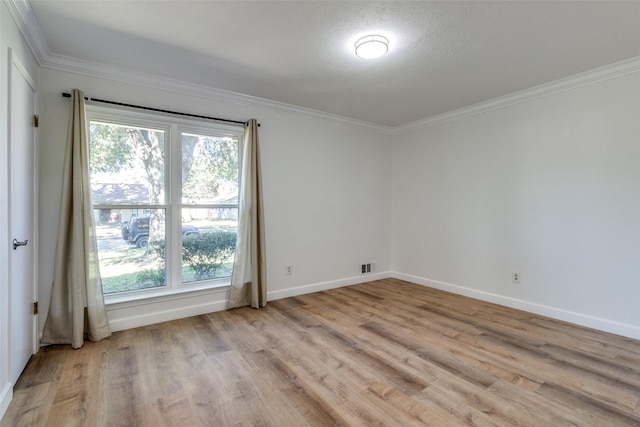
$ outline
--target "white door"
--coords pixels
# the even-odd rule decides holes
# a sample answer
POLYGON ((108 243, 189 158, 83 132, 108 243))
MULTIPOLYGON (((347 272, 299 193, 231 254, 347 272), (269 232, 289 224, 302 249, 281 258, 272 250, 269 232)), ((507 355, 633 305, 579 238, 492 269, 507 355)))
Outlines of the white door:
POLYGON ((36 299, 35 268, 35 238, 36 231, 34 210, 35 206, 35 159, 34 155, 35 137, 34 119, 35 109, 35 84, 24 68, 10 52, 11 68, 9 78, 9 155, 10 163, 9 167, 10 211, 9 222, 11 242, 10 281, 9 287, 10 299, 10 372, 12 384, 16 382, 31 356, 37 350, 36 341, 36 317, 34 313, 34 303, 36 299))

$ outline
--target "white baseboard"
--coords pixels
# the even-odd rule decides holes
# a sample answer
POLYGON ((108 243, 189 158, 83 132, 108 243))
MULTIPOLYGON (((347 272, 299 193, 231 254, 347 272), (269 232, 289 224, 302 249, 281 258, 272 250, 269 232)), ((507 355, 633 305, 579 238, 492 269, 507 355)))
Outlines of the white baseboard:
MULTIPOLYGON (((110 327, 112 332, 150 325, 163 322, 220 311, 227 309, 228 299, 228 287, 199 291, 124 302, 115 302, 107 305, 107 313, 110 327)), ((375 280, 392 277, 390 272, 380 272, 331 281, 312 284, 268 292, 267 297, 268 301, 362 283, 375 280)))
MULTIPOLYGON (((228 287, 211 289, 132 301, 111 303, 107 305, 107 313, 110 327, 113 332, 199 315, 225 310, 228 302, 228 287)), ((382 272, 324 282, 268 292, 267 297, 268 301, 340 287, 391 277, 390 272, 382 272)))
MULTIPOLYGON (((635 339, 640 339, 640 326, 624 323, 527 301, 422 277, 391 271, 376 273, 305 285, 267 292, 268 301, 297 296, 391 277, 422 285, 537 314, 591 328, 635 339)), ((199 292, 169 296, 161 298, 112 304, 107 307, 109 322, 112 331, 124 330, 223 310, 227 309, 228 287, 199 292)))
POLYGON ((268 301, 276 300, 284 298, 302 295, 341 287, 348 286, 391 277, 391 272, 387 271, 383 272, 368 274, 342 279, 311 284, 275 291, 267 292, 267 297, 268 301))
POLYGON ((4 386, 0 393, 0 421, 6 412, 8 407, 12 400, 13 384, 9 382, 4 385, 4 386))
POLYGON ((501 295, 478 290, 448 283, 429 279, 397 272, 391 272, 391 277, 429 287, 446 291, 465 296, 525 311, 603 331, 635 339, 640 339, 640 327, 635 325, 615 321, 544 305, 501 295))

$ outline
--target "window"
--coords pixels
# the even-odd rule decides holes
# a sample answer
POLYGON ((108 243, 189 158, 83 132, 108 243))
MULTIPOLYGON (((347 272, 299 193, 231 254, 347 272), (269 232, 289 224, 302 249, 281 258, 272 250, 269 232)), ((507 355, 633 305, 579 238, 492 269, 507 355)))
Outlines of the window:
POLYGON ((88 106, 90 183, 96 226, 99 261, 104 293, 108 295, 125 292, 154 293, 228 284, 234 257, 238 214, 239 168, 238 153, 241 128, 121 111, 116 111, 88 106))

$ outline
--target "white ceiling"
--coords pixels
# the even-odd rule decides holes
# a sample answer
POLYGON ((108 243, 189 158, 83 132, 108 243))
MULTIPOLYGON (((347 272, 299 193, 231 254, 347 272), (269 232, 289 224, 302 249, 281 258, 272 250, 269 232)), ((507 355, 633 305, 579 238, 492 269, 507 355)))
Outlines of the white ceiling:
POLYGON ((92 63, 149 73, 182 81, 286 103, 386 126, 397 126, 484 101, 619 61, 640 56, 640 1, 423 1, 419 2, 319 1, 39 1, 29 1, 50 55, 71 57, 92 63), (390 40, 389 54, 377 60, 367 60, 356 57, 353 51, 354 40, 369 33, 382 34, 390 40))

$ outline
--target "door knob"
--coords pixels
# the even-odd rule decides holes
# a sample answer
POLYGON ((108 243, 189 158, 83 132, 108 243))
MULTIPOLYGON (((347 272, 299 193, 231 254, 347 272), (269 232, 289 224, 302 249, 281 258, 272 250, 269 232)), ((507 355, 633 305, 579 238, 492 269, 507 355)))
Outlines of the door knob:
POLYGON ((13 241, 13 250, 15 250, 20 246, 26 246, 29 242, 29 240, 28 239, 24 241, 21 242, 14 238, 13 241))

